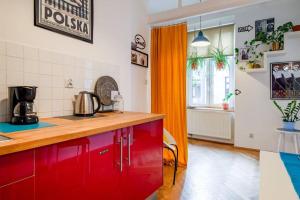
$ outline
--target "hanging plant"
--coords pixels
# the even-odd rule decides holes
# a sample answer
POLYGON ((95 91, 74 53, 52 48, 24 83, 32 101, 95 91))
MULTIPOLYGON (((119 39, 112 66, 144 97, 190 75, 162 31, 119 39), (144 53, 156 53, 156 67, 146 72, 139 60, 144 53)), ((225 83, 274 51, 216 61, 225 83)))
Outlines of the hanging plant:
POLYGON ((197 70, 199 66, 202 67, 203 62, 203 58, 198 56, 196 52, 193 52, 189 58, 188 59, 188 64, 187 62, 188 69, 195 70, 197 70))
POLYGON ((224 53, 224 50, 222 42, 222 30, 220 27, 219 35, 218 48, 215 48, 210 51, 210 56, 212 56, 216 63, 217 70, 224 70, 227 65, 228 64, 227 59, 224 53))
POLYGON ((214 48, 216 49, 211 50, 210 55, 212 56, 216 63, 216 66, 218 70, 222 70, 226 68, 227 64, 228 64, 226 55, 224 53, 224 49, 214 48))

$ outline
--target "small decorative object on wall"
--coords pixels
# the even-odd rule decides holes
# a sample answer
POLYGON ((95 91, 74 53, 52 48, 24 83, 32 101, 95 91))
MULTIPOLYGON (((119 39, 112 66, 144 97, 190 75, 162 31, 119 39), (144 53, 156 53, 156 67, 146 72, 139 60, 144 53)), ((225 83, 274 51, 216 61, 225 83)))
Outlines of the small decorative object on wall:
POLYGON ((146 42, 142 35, 138 34, 135 36, 135 39, 136 49, 143 50, 146 48, 146 42))
POLYGON ((272 33, 274 30, 275 24, 275 20, 274 18, 271 18, 267 19, 259 20, 255 21, 255 36, 257 37, 260 32, 267 33, 272 33))
POLYGON ((93 0, 35 0, 35 17, 34 24, 39 27, 72 37, 78 39, 91 43, 93 43, 93 0))
POLYGON ((148 54, 144 53, 140 51, 136 50, 132 49, 134 50, 131 50, 131 62, 132 64, 148 68, 148 54))
POLYGON ((289 102, 286 108, 282 108, 276 101, 273 101, 274 104, 278 109, 281 112, 283 121, 283 128, 287 130, 295 130, 295 122, 299 121, 298 114, 300 110, 300 102, 299 104, 296 100, 292 100, 294 101, 289 102))
POLYGON ((239 33, 246 32, 251 32, 249 31, 253 30, 254 27, 250 25, 246 25, 248 26, 238 27, 238 31, 239 33))
POLYGON ((270 69, 271 75, 271 99, 281 100, 294 99, 300 99, 300 61, 296 61, 298 62, 289 62, 271 63, 271 71, 270 69))

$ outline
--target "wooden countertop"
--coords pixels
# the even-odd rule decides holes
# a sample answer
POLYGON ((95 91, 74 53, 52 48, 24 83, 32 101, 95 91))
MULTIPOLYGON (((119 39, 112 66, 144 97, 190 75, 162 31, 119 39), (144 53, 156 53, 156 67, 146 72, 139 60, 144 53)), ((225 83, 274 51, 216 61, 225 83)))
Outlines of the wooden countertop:
POLYGON ((17 152, 31 149, 39 147, 53 144, 70 140, 93 135, 131 126, 145 123, 165 118, 164 115, 158 114, 137 113, 133 112, 127 112, 120 114, 116 113, 112 113, 98 114, 104 117, 93 118, 89 118, 81 120, 72 120, 57 118, 53 118, 41 119, 42 122, 46 122, 51 123, 57 125, 57 126, 32 130, 28 131, 18 132, 7 134, 0 133, 2 135, 3 135, 13 139, 7 142, 0 143, 0 155, 3 155, 17 152))

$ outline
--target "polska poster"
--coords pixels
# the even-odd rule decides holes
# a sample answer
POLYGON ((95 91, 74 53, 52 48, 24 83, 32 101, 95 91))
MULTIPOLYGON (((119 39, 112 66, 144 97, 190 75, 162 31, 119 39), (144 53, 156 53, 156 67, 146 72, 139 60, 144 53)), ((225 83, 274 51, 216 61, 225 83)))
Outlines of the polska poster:
POLYGON ((35 25, 43 28, 75 38, 91 43, 93 43, 93 0, 35 0, 35 25))

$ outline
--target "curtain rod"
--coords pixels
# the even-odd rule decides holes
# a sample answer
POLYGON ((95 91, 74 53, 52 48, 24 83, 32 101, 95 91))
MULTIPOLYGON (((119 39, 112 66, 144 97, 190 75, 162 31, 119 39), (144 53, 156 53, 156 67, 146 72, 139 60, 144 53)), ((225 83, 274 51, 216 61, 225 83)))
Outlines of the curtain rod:
POLYGON ((157 25, 151 26, 151 30, 153 28, 158 28, 167 27, 179 25, 183 24, 187 24, 187 25, 189 24, 185 21, 186 22, 172 23, 174 24, 164 25, 157 25))

